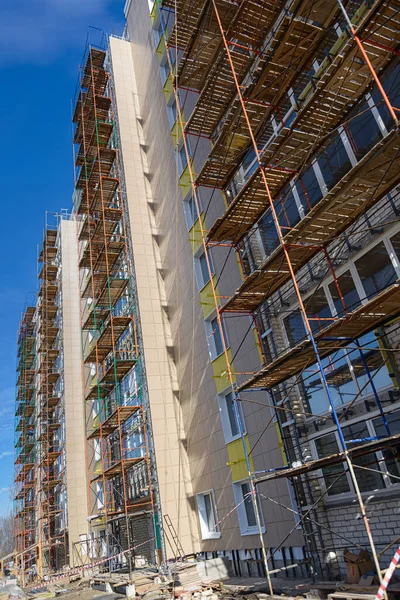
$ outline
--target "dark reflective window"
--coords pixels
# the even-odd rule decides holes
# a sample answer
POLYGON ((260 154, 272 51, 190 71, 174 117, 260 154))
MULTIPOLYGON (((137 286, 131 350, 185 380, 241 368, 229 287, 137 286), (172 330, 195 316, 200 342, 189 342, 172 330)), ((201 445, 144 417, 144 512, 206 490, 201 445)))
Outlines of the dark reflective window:
POLYGON ((351 169, 351 163, 349 157, 339 134, 335 132, 329 144, 318 156, 318 162, 326 185, 328 189, 333 188, 336 183, 351 169))

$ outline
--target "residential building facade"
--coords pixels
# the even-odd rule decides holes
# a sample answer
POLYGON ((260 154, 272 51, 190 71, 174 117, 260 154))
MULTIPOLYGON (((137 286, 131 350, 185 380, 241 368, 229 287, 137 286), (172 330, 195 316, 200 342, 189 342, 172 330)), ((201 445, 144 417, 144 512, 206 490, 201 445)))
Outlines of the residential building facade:
POLYGON ((115 570, 196 554, 199 559, 227 556, 237 574, 298 576, 343 577, 343 550, 365 548, 385 559, 391 555, 397 525, 399 418, 399 287, 400 265, 398 100, 400 96, 397 6, 384 1, 336 3, 293 0, 284 4, 259 0, 196 2, 163 0, 154 4, 150 15, 147 0, 128 0, 125 7, 126 26, 122 38, 90 34, 73 103, 75 183, 72 215, 44 237, 42 282, 36 309, 29 309, 22 322, 17 405, 20 456, 17 460, 17 517, 23 525, 19 550, 32 563, 37 544, 50 569, 112 557, 106 567, 115 570), (51 552, 45 550, 48 539, 59 540, 51 552), (37 528, 27 527, 37 513, 37 528), (34 443, 25 444, 34 430, 34 443))

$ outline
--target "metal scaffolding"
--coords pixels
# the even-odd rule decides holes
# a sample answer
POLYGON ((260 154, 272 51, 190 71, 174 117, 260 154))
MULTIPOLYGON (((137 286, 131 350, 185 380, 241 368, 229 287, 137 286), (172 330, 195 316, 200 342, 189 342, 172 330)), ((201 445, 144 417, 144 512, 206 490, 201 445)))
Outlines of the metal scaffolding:
POLYGON ((35 517, 36 447, 34 434, 36 414, 35 405, 36 394, 35 389, 36 362, 35 349, 35 306, 27 306, 20 323, 18 339, 17 390, 16 399, 15 447, 16 451, 14 489, 14 532, 16 548, 16 569, 22 576, 36 560, 36 522, 35 517))
MULTIPOLYGON (((75 195, 75 209, 78 216, 79 259, 82 305, 82 340, 87 422, 87 455, 89 478, 89 515, 93 516, 91 525, 100 543, 93 543, 89 552, 99 553, 104 557, 131 547, 140 539, 139 526, 146 531, 147 539, 156 538, 142 546, 143 555, 152 562, 159 560, 161 548, 158 517, 156 476, 151 457, 151 436, 147 403, 143 359, 137 320, 137 304, 126 215, 126 200, 121 173, 122 163, 119 154, 119 140, 115 120, 113 91, 105 39, 93 44, 97 32, 93 30, 89 36, 79 78, 73 113, 76 178, 75 195)), ((113 561, 104 568, 132 568, 134 554, 128 562, 113 561)), ((80 558, 88 552, 80 547, 75 550, 80 558)))
POLYGON ((69 564, 66 495, 65 419, 64 410, 63 385, 62 309, 62 299, 60 281, 60 250, 58 244, 58 215, 55 215, 56 226, 46 225, 42 246, 38 258, 40 267, 39 276, 40 285, 37 304, 37 359, 38 363, 37 392, 37 421, 36 425, 38 478, 37 483, 37 509, 39 554, 38 573, 39 577, 58 570, 69 564))
MULTIPOLYGON (((198 215, 202 215, 197 191, 200 186, 221 190, 226 202, 226 212, 207 230, 201 216, 198 223, 226 365, 242 438, 266 574, 272 594, 272 582, 269 572, 274 553, 264 545, 256 487, 264 481, 284 477, 291 478, 299 498, 306 496, 310 509, 300 514, 310 557, 315 566, 315 547, 321 547, 320 523, 309 516, 324 494, 315 500, 309 481, 301 477, 330 465, 345 464, 355 490, 378 577, 382 582, 382 569, 356 472, 357 458, 399 446, 400 436, 391 434, 387 416, 391 410, 384 407, 374 384, 377 354, 360 342, 361 336, 374 331, 387 360, 392 348, 385 342, 382 327, 396 322, 400 312, 400 289, 397 281, 391 281, 380 292, 361 299, 359 306, 349 305, 335 271, 342 258, 332 246, 343 238, 350 247, 353 231, 360 235, 359 220, 378 205, 400 181, 398 125, 398 93, 381 82, 381 73, 395 65, 399 55, 400 3, 381 0, 366 2, 312 2, 307 0, 284 3, 244 0, 238 2, 171 0, 157 2, 187 164, 187 170, 198 215), (237 385, 222 319, 230 314, 252 316, 255 324, 262 308, 269 317, 274 313, 279 295, 281 307, 287 305, 287 297, 295 298, 304 329, 304 337, 274 356, 264 354, 262 368, 237 385), (311 368, 321 382, 340 441, 339 452, 317 460, 304 459, 298 441, 303 409, 298 405, 293 409, 275 396, 278 384, 290 384, 311 368), (365 374, 384 430, 381 436, 349 439, 344 435, 342 418, 332 393, 332 372, 340 379, 340 372, 324 360, 342 348, 359 356, 358 363, 365 374), (251 390, 265 390, 271 398, 274 419, 289 411, 294 421, 289 434, 283 434, 287 456, 292 463, 263 473, 251 471, 250 452, 246 445, 239 407, 251 390), (385 117, 385 134, 365 148, 352 147, 355 161, 346 168, 337 161, 327 192, 316 199, 307 187, 307 171, 314 156, 329 152, 335 135, 349 130, 349 124, 378 105, 385 117), (309 308, 304 296, 304 273, 311 261, 323 261, 334 281, 340 305, 337 316, 326 317, 309 308), (229 300, 218 297, 210 254, 212 247, 229 245, 240 259, 245 280, 229 300), (261 216, 267 223, 265 237, 269 252, 265 259, 250 270, 242 259, 261 216), (199 174, 195 174, 188 136, 209 138, 213 146, 199 174), (287 216, 290 192, 295 185, 305 199, 299 221, 291 224, 287 216), (195 106, 186 123, 182 100, 185 91, 198 94, 195 106), (240 174, 241 163, 250 156, 254 167, 245 182, 240 174), (367 108, 360 106, 368 92, 374 100, 367 108)), ((364 232, 373 228, 366 222, 364 232)))

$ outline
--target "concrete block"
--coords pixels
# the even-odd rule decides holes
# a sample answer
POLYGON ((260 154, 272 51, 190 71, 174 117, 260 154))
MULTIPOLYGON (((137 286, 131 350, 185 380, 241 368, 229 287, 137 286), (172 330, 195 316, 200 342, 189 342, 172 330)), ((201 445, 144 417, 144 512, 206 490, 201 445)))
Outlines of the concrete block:
POLYGON ((222 579, 234 576, 230 561, 228 557, 222 557, 199 562, 197 563, 197 567, 198 575, 202 578, 222 579))

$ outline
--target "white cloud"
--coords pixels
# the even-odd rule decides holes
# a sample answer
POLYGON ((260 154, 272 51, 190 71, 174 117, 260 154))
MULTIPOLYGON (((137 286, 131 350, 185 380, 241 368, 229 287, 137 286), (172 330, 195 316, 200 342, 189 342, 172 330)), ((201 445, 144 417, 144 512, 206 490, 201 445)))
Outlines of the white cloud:
POLYGON ((9 451, 5 451, 1 453, 0 454, 0 459, 3 459, 4 457, 13 456, 13 452, 9 451))
MULTIPOLYGON (((0 39, 0 56, 3 64, 24 63, 32 64, 53 62, 62 50, 79 46, 83 47, 88 26, 93 25, 107 28, 112 26, 112 20, 108 10, 112 4, 116 7, 117 0, 4 0, 1 4, 0 39)), ((120 5, 121 19, 123 18, 123 2, 118 0, 120 5)))

